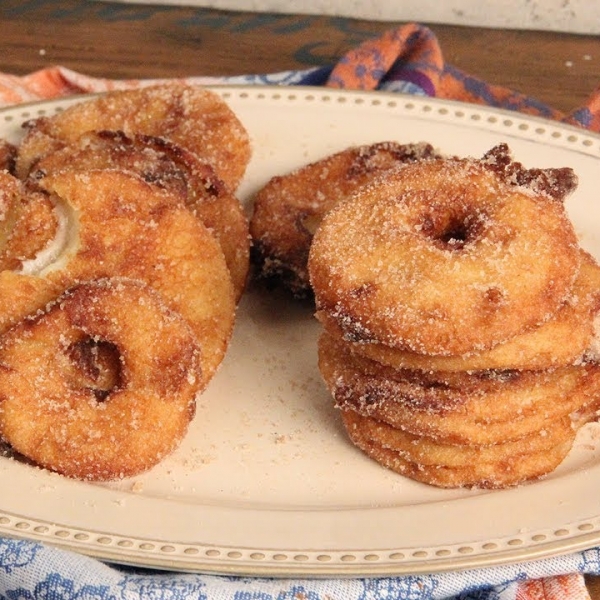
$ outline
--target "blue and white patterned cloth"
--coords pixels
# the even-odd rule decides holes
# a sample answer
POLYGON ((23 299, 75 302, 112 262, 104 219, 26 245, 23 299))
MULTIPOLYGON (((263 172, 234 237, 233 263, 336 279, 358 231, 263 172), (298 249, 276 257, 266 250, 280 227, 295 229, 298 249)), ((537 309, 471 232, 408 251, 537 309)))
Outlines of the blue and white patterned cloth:
POLYGON ((524 564, 428 575, 348 579, 273 579, 156 572, 108 565, 94 559, 29 541, 0 538, 0 598, 8 600, 443 600, 517 600, 519 582, 573 572, 600 574, 600 549, 593 549, 561 557, 536 561, 524 564))

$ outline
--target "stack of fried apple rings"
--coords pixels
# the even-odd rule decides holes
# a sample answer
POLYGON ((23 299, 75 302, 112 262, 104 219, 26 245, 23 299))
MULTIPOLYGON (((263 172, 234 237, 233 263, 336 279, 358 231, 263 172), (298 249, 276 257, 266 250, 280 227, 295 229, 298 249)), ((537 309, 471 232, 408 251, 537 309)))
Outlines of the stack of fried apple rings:
POLYGON ((249 225, 235 193, 251 155, 249 136, 238 118, 215 92, 193 86, 170 84, 112 93, 88 99, 52 116, 39 118, 25 124, 25 136, 17 146, 3 143, 0 184, 0 438, 33 463, 76 479, 107 480, 135 475, 154 466, 178 446, 194 416, 196 397, 205 390, 225 356, 233 329, 237 304, 245 288, 249 265, 249 225))
POLYGON ((319 341, 319 367, 351 441, 367 455, 388 468, 420 482, 442 487, 503 488, 538 478, 554 470, 568 455, 580 426, 596 418, 600 395, 600 371, 594 338, 594 321, 600 309, 600 266, 580 245, 563 203, 578 182, 571 169, 527 169, 513 160, 506 145, 499 145, 480 159, 431 157, 386 172, 328 211, 313 237, 308 264, 318 318, 324 328, 319 341))

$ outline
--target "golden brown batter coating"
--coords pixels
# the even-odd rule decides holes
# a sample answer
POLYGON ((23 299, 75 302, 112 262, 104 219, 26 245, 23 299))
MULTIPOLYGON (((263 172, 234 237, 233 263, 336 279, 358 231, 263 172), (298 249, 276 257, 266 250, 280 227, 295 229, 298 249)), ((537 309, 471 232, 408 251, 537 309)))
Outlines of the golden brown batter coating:
POLYGON ((324 333, 319 342, 319 368, 331 395, 339 408, 372 417, 417 436, 425 436, 446 444, 465 444, 482 445, 503 443, 539 432, 553 422, 583 409, 591 403, 596 403, 600 390, 600 365, 586 364, 542 371, 526 371, 459 373, 426 373, 415 371, 395 370, 351 353, 342 342, 324 333))
MULTIPOLYGON (((477 371, 493 369, 537 370, 569 365, 582 360, 592 345, 595 335, 594 318, 600 309, 600 267, 593 257, 581 250, 581 267, 571 293, 564 304, 548 321, 537 327, 515 336, 483 352, 450 356, 428 355, 396 349, 377 343, 364 343, 348 341, 350 350, 366 357, 399 369, 412 369, 424 371, 477 371)), ((343 332, 335 320, 323 313, 319 315, 324 326, 334 336, 343 337, 343 332)))
POLYGON ((457 457, 473 456, 471 462, 465 461, 457 465, 437 464, 429 462, 421 463, 404 450, 410 446, 410 437, 402 432, 372 418, 359 415, 352 411, 343 411, 342 419, 351 441, 367 455, 387 468, 420 482, 445 488, 473 487, 482 488, 505 488, 540 478, 552 471, 564 460, 571 448, 576 433, 567 420, 548 424, 549 428, 526 439, 482 448, 472 447, 467 449, 427 442, 417 438, 417 443, 425 453, 444 456, 454 463, 457 457))
POLYGON ((576 433, 568 416, 549 423, 545 428, 514 440, 493 444, 446 444, 425 436, 417 436, 373 418, 362 416, 354 411, 342 411, 343 422, 353 428, 361 428, 368 437, 397 452, 407 460, 422 466, 477 469, 478 463, 490 466, 517 463, 520 457, 531 454, 539 454, 550 450, 557 445, 573 441, 576 433))
POLYGON ((351 441, 365 454, 386 467, 415 480, 435 486, 502 488, 539 478, 554 470, 568 454, 580 426, 597 418, 600 401, 600 369, 596 325, 600 302, 600 265, 580 247, 563 202, 578 184, 572 169, 528 169, 514 161, 506 144, 499 144, 479 159, 432 158, 391 169, 327 211, 313 237, 307 265, 317 310, 316 315, 325 328, 318 343, 318 366, 351 441))
POLYGON ((35 179, 66 167, 81 169, 126 169, 138 174, 147 182, 178 195, 183 203, 215 236, 221 245, 235 288, 237 301, 241 297, 248 277, 250 239, 247 219, 240 202, 217 175, 211 165, 201 160, 193 153, 165 139, 146 135, 127 136, 123 132, 109 131, 99 131, 85 134, 72 143, 40 159, 30 177, 35 179))
POLYGON ((66 144, 74 141, 86 132, 102 130, 119 130, 129 135, 142 134, 166 138, 196 154, 211 165, 232 191, 236 189, 244 174, 251 155, 251 148, 248 134, 241 122, 221 97, 214 92, 197 86, 171 83, 132 90, 112 92, 72 106, 51 117, 42 117, 28 122, 26 135, 19 147, 16 168, 17 174, 22 178, 27 176, 40 158, 66 144))
POLYGON ((403 164, 436 156, 433 146, 425 143, 413 144, 401 144, 393 142, 381 142, 349 148, 302 167, 288 174, 273 177, 253 198, 253 213, 250 224, 253 241, 253 261, 256 265, 258 277, 272 283, 281 284, 297 297, 310 296, 310 287, 307 269, 308 254, 313 234, 324 216, 334 205, 350 196, 359 188, 388 170, 403 164))
POLYGON ((486 350, 547 321, 567 299, 579 269, 580 255, 577 238, 562 203, 540 192, 507 184, 479 159, 434 159, 413 163, 390 172, 333 209, 324 218, 313 239, 308 266, 318 310, 337 322, 347 339, 379 343, 421 354, 456 355, 486 350))
POLYGON ((189 323, 196 334, 202 349, 201 361, 205 385, 211 379, 224 357, 232 332, 235 316, 235 300, 233 287, 221 248, 209 231, 180 203, 178 198, 145 182, 133 173, 115 170, 96 170, 88 171, 62 170, 42 178, 39 183, 57 202, 65 205, 72 214, 75 235, 59 261, 42 273, 45 278, 65 289, 77 282, 104 277, 122 276, 144 281, 160 292, 170 308, 180 313, 189 323))
POLYGON ((76 285, 41 312, 20 322, 0 339, 0 435, 17 451, 41 466, 78 479, 107 480, 134 475, 150 468, 175 449, 184 435, 195 410, 195 397, 202 383, 197 341, 187 322, 165 306, 157 292, 141 282, 123 279, 108 279, 76 285), (103 348, 101 355, 113 353, 116 358, 107 368, 118 370, 109 378, 92 374, 89 348, 103 348))
POLYGON ((17 273, 9 270, 2 270, 0 274, 0 335, 24 318, 45 307, 47 303, 53 300, 62 292, 64 288, 44 278, 17 273))

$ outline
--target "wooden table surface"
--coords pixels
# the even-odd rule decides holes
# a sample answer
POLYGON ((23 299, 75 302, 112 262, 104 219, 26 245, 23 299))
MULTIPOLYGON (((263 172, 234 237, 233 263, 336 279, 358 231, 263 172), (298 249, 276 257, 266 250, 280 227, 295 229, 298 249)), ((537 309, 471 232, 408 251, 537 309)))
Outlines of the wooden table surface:
MULTIPOLYGON (((53 64, 59 64, 90 75, 123 78, 264 73, 317 66, 334 62, 349 48, 398 24, 323 17, 238 13, 183 7, 122 4, 86 0, 2 0, 0 8, 0 71, 22 74, 53 64)), ((446 61, 465 71, 492 83, 510 87, 563 111, 569 111, 584 102, 600 81, 600 37, 543 32, 500 30, 429 24, 440 42, 446 61)))
MULTIPOLYGON (((240 13, 171 6, 130 5, 88 0, 2 0, 0 11, 0 71, 16 74, 25 74, 50 65, 61 65, 92 76, 116 78, 142 78, 267 73, 290 69, 301 69, 333 63, 351 47, 401 23, 363 21, 328 17, 240 13)), ((494 84, 506 86, 566 112, 580 106, 600 83, 600 37, 548 32, 514 31, 429 24, 440 42, 446 61, 468 73, 494 84)), ((600 600, 600 586, 595 578, 589 578, 589 586, 593 600, 600 600)))

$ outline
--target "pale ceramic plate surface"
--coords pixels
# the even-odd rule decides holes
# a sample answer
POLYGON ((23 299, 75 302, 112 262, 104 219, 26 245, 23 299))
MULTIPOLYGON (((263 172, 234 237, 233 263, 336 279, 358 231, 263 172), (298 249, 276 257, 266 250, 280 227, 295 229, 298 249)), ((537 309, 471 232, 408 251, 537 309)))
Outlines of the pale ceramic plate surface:
MULTIPOLYGON (((309 309, 274 295, 252 290, 242 300, 233 342, 221 370, 199 402, 197 416, 182 446, 158 467, 134 479, 102 485, 73 481, 6 457, 0 459, 0 534, 35 539, 112 561, 168 569, 236 574, 343 576, 427 572, 512 562, 563 553, 600 544, 600 508, 596 499, 600 477, 600 426, 593 424, 582 430, 567 461, 543 481, 504 491, 442 490, 422 485, 385 470, 359 452, 347 440, 316 368, 316 341, 319 329, 309 309)), ((238 194, 246 202, 270 177, 353 144, 390 140, 405 142, 429 141, 445 153, 479 156, 499 142, 508 142, 515 156, 528 167, 573 166, 580 178, 580 186, 567 205, 585 248, 600 257, 600 216, 597 177, 600 167, 600 136, 555 123, 477 106, 395 95, 294 88, 216 88, 243 121, 253 139, 254 157, 238 194)), ((70 99, 16 107, 0 112, 0 136, 18 142, 23 120, 53 113, 78 100, 70 99)))

